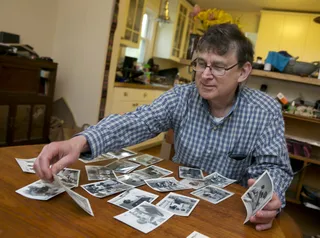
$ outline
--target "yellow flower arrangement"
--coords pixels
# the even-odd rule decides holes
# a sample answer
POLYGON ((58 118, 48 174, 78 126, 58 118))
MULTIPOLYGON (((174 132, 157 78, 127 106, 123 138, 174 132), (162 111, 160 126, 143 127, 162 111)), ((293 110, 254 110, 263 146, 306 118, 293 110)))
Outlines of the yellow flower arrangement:
POLYGON ((199 19, 201 23, 204 31, 205 31, 211 26, 217 24, 227 23, 236 24, 241 29, 242 27, 240 23, 240 19, 238 18, 234 19, 231 15, 223 10, 215 8, 211 9, 203 10, 201 11, 199 6, 195 4, 193 11, 192 15, 193 15, 195 20, 199 19))

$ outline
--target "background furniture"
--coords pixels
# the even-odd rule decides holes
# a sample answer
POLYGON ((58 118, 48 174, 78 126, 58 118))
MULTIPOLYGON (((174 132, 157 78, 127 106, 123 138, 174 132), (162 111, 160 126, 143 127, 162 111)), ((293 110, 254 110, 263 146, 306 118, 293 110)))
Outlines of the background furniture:
POLYGON ((49 136, 50 121, 55 84, 56 73, 58 64, 40 60, 32 60, 24 58, 20 58, 15 56, 0 56, 0 146, 19 145, 25 144, 46 143, 49 141, 49 136))
MULTIPOLYGON (((2 236, 9 237, 60 237, 64 236, 73 237, 93 236, 100 237, 145 237, 143 233, 113 218, 112 217, 127 211, 119 207, 106 202, 116 195, 101 199, 92 196, 79 187, 74 189, 74 191, 88 198, 95 216, 93 217, 85 213, 65 192, 48 201, 42 201, 32 200, 15 193, 16 190, 39 179, 35 174, 23 173, 13 157, 30 158, 37 156, 42 149, 42 145, 30 145, 28 146, 10 147, 0 148, 0 160, 1 164, 0 185, 2 189, 0 199, 0 225, 2 236)), ((225 188, 236 194, 216 205, 203 200, 199 202, 189 217, 174 216, 152 232, 148 233, 148 237, 186 237, 195 230, 210 237, 275 237, 279 238, 286 237, 301 237, 301 232, 291 217, 283 211, 274 221, 272 229, 261 232, 256 231, 252 225, 243 225, 246 211, 240 197, 245 192, 244 188, 235 183, 225 188)), ((85 166, 82 162, 78 161, 70 167, 81 170, 80 179, 80 184, 88 183, 85 166)), ((169 160, 164 160, 156 165, 173 171, 177 179, 178 165, 169 160)), ((154 203, 155 204, 168 194, 155 191, 146 185, 139 188, 160 196, 154 203)), ((191 190, 184 190, 176 192, 190 197, 191 190)), ((109 162, 97 162, 96 165, 104 165, 109 162)))

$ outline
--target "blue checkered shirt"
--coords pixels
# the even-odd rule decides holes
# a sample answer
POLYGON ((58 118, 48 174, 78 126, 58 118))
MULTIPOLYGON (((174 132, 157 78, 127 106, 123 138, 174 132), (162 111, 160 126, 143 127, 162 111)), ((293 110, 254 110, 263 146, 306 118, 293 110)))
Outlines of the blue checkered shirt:
POLYGON ((236 102, 227 116, 221 122, 216 122, 210 112, 208 104, 199 94, 195 84, 191 83, 187 85, 177 86, 163 94, 151 104, 138 107, 136 111, 127 113, 123 115, 111 115, 100 121, 97 125, 89 127, 86 131, 79 133, 85 136, 91 149, 92 157, 95 157, 104 152, 116 150, 145 141, 156 136, 160 133, 172 128, 175 136, 175 154, 172 161, 185 165, 199 168, 208 173, 216 171, 229 178, 237 180, 241 185, 246 186, 248 178, 257 178, 267 169, 273 178, 275 191, 279 196, 284 208, 285 202, 285 192, 290 184, 293 176, 284 135, 284 123, 280 106, 273 98, 259 91, 243 87, 237 95, 236 102))

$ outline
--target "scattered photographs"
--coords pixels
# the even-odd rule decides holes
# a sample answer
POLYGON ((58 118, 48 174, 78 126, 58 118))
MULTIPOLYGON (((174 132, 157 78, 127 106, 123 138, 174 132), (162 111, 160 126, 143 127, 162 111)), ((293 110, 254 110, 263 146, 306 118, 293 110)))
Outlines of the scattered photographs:
POLYGON ((174 214, 154 205, 147 202, 143 202, 143 203, 136 207, 126 212, 116 216, 114 218, 140 231, 144 233, 147 233, 153 230, 158 227, 174 215, 174 214))
POLYGON ((111 179, 99 182, 98 182, 82 185, 80 186, 86 191, 93 196, 100 198, 101 198, 117 193, 130 189, 132 186, 122 183, 122 182, 115 179, 111 179))
POLYGON ((141 155, 134 157, 128 159, 128 160, 139 163, 145 166, 149 166, 157 163, 163 160, 163 159, 146 154, 142 154, 144 155, 141 155))
POLYGON ((149 203, 151 203, 156 199, 158 198, 158 195, 153 194, 139 189, 134 188, 126 191, 119 195, 109 200, 108 202, 123 208, 129 210, 139 205, 145 201, 149 203))
POLYGON ((184 179, 180 181, 180 183, 193 189, 198 189, 202 187, 206 186, 204 181, 196 180, 186 179, 184 179))
POLYGON ((215 172, 205 177, 204 182, 205 180, 205 185, 214 185, 216 187, 223 188, 235 182, 236 182, 236 180, 230 179, 223 176, 217 172, 215 172))
POLYGON ((190 189, 190 188, 182 184, 173 177, 166 177, 168 178, 163 178, 151 179, 145 180, 146 184, 153 189, 160 192, 166 192, 175 191, 179 190, 190 189))
POLYGON ((69 188, 77 187, 79 186, 80 170, 67 168, 62 169, 57 175, 58 176, 60 180, 63 184, 64 185, 69 188))
POLYGON ((124 160, 117 160, 105 166, 106 169, 112 170, 116 173, 121 173, 123 174, 128 173, 132 171, 140 166, 141 165, 130 161, 124 160))
POLYGON ((196 231, 193 232, 188 236, 185 238, 209 238, 209 237, 202 234, 196 231))
POLYGON ((17 163, 18 163, 21 168, 23 172, 31 173, 35 173, 34 169, 33 168, 34 163, 37 158, 26 159, 22 159, 16 158, 17 163))
POLYGON ((222 201, 228 198, 234 194, 234 193, 228 191, 214 186, 212 185, 208 185, 208 186, 201 188, 190 193, 193 195, 200 198, 210 202, 214 204, 217 204, 222 201))
POLYGON ((106 154, 102 154, 93 159, 91 159, 91 154, 87 154, 89 155, 81 155, 79 159, 81 162, 86 163, 91 163, 98 162, 102 161, 115 159, 115 157, 110 156, 106 154))
POLYGON ((274 188, 273 182, 271 177, 268 171, 265 171, 248 190, 245 192, 241 198, 246 208, 247 214, 247 216, 244 222, 245 223, 249 220, 251 216, 253 216, 260 210, 272 199, 274 188))
POLYGON ((137 187, 141 186, 145 184, 145 179, 149 179, 141 175, 133 173, 125 175, 119 176, 118 175, 118 180, 119 180, 124 183, 132 186, 137 187))
POLYGON ((166 176, 172 174, 173 172, 169 170, 153 165, 148 167, 147 167, 143 169, 135 171, 134 173, 137 174, 144 176, 146 178, 152 179, 153 178, 158 178, 166 176))
POLYGON ((196 180, 203 180, 204 178, 202 171, 200 169, 187 167, 181 166, 179 166, 179 176, 180 178, 196 180))
POLYGON ((113 152, 108 152, 107 155, 118 159, 121 159, 132 156, 137 154, 138 153, 125 149, 121 149, 121 150, 113 152))
POLYGON ((92 166, 86 165, 85 168, 87 173, 88 179, 89 181, 96 180, 102 180, 113 179, 117 179, 117 178, 114 172, 112 172, 114 171, 109 169, 104 166, 92 166))
POLYGON ((189 216, 199 201, 199 199, 197 199, 185 196, 175 193, 170 192, 165 198, 164 198, 158 203, 156 205, 175 214, 175 215, 184 216, 189 216))
POLYGON ((58 183, 45 183, 40 180, 39 180, 35 182, 17 190, 15 191, 18 193, 23 196, 31 199, 40 200, 48 200, 56 196, 65 191, 58 183))

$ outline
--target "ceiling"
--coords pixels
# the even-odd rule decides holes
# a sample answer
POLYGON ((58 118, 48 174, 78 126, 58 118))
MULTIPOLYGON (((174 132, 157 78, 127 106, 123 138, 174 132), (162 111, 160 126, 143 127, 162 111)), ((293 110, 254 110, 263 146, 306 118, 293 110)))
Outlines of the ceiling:
POLYGON ((320 13, 320 0, 190 0, 191 3, 198 4, 202 9, 213 8, 217 8, 225 10, 248 11, 259 11, 264 9, 281 10, 293 11, 306 12, 311 12, 320 13))

